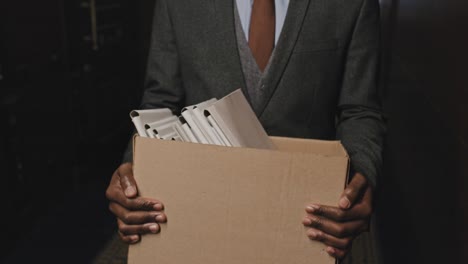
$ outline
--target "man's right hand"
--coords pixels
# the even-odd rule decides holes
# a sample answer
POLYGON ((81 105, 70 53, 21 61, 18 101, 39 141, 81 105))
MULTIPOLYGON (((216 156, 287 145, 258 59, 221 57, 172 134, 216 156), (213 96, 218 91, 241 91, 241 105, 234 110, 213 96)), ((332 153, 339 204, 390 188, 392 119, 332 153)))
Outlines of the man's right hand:
POLYGON ((138 196, 138 189, 133 174, 132 163, 124 163, 115 171, 106 192, 106 197, 110 200, 109 209, 117 218, 118 226, 120 238, 125 242, 131 244, 140 241, 141 235, 150 233, 157 234, 160 230, 159 224, 167 222, 167 218, 163 211, 164 207, 160 201, 148 198, 143 198, 138 196))

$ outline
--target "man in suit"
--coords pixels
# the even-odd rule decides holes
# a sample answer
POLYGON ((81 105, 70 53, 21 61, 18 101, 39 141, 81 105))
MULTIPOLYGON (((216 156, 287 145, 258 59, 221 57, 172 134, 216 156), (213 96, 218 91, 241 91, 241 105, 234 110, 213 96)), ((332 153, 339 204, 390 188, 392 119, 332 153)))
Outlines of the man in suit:
MULTIPOLYGON (((304 211, 303 225, 308 227, 306 234, 312 239, 323 242, 328 253, 340 259, 346 256, 354 239, 368 229, 372 209, 372 197, 382 165, 382 147, 385 128, 377 92, 379 56, 379 11, 378 0, 195 0, 158 0, 156 5, 148 67, 146 88, 140 108, 168 108, 178 114, 183 106, 198 103, 213 97, 220 98, 241 87, 269 135, 320 139, 340 139, 350 155, 352 166, 351 180, 334 207, 311 203, 304 211)), ((137 186, 132 174, 132 151, 127 151, 123 163, 115 172, 107 191, 111 211, 117 216, 120 238, 127 243, 139 242, 140 234, 159 233, 159 224, 167 221, 162 201, 139 197, 137 186)))

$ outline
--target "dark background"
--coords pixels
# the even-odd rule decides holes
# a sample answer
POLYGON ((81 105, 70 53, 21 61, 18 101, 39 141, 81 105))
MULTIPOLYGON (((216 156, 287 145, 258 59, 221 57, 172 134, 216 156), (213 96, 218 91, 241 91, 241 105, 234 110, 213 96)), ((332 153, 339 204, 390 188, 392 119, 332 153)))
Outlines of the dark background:
MULTIPOLYGON (((118 165, 132 129, 127 113, 138 105, 142 91, 154 0, 18 0, 12 1, 2 0, 0 4, 0 112, 1 218, 2 244, 0 262, 15 263, 49 262, 54 263, 89 263, 100 251, 116 230, 114 218, 108 211, 104 193, 112 173, 118 165), (97 17, 94 37, 92 18, 93 8, 97 17)), ((382 91, 385 111, 388 117, 388 134, 386 142, 384 183, 377 199, 377 213, 379 241, 385 263, 467 263, 466 201, 468 142, 468 83, 466 65, 468 61, 468 12, 466 0, 381 0, 384 47, 382 69, 382 91)))

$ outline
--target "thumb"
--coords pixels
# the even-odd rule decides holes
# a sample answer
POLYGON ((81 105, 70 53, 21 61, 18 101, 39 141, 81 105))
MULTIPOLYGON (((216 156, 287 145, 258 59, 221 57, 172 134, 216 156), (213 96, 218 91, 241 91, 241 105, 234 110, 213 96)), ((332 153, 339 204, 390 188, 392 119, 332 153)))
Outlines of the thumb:
POLYGON ((366 178, 361 174, 360 173, 356 173, 353 177, 351 181, 345 189, 342 194, 339 201, 339 207, 342 209, 348 209, 352 207, 356 202, 366 188, 368 184, 368 182, 366 178))
POLYGON ((129 198, 135 198, 138 194, 136 182, 133 175, 133 168, 132 163, 124 163, 119 167, 118 171, 120 180, 120 184, 122 189, 124 192, 126 197, 129 198))

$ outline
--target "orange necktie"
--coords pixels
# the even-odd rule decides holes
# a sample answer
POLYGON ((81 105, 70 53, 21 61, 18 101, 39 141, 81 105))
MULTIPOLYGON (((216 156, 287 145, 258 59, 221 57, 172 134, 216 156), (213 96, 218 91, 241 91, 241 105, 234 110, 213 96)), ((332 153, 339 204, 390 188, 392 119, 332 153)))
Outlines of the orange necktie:
POLYGON ((254 57, 262 73, 267 65, 274 48, 275 42, 275 5, 274 0, 254 0, 251 17, 249 36, 249 45, 252 51, 254 57))

